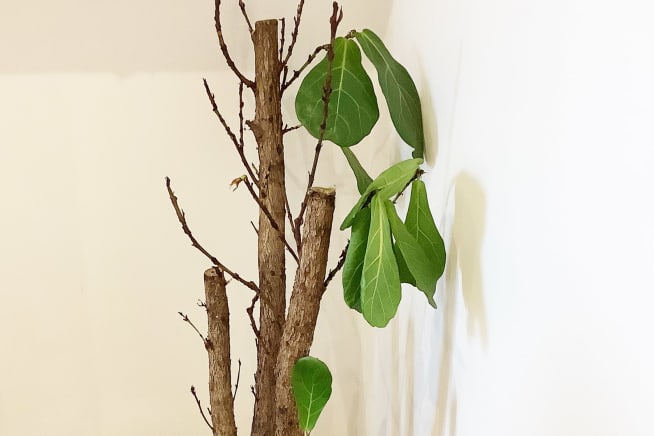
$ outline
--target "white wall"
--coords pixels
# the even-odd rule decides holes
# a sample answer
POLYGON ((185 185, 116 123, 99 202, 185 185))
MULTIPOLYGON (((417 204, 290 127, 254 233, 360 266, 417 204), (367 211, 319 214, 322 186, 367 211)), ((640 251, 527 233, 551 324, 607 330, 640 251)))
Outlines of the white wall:
POLYGON ((389 425, 372 435, 453 436, 506 435, 654 435, 651 413, 654 407, 654 353, 652 349, 654 241, 652 196, 654 153, 652 122, 654 115, 654 35, 651 3, 633 0, 622 2, 574 0, 544 2, 499 0, 462 2, 409 0, 395 3, 389 28, 396 48, 419 75, 431 132, 429 194, 450 248, 446 279, 438 292, 439 311, 428 310, 421 298, 404 302, 403 313, 387 345, 396 357, 385 371, 408 370, 407 376, 383 387, 387 393, 398 392, 400 398, 389 403, 389 425))

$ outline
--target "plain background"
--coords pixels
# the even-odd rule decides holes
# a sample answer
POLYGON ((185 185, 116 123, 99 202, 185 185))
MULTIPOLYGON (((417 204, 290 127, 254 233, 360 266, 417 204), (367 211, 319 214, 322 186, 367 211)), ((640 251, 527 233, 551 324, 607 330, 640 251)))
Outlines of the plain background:
MULTIPOLYGON (((433 311, 412 288, 405 291, 398 318, 385 331, 369 328, 343 304, 339 285, 326 295, 312 353, 329 363, 335 378, 334 394, 315 430, 316 436, 651 435, 654 391, 651 306, 654 232, 652 228, 654 59, 651 5, 643 1, 549 1, 349 0, 342 3, 346 15, 341 31, 369 27, 381 34, 415 78, 421 93, 428 142, 426 175, 432 207, 449 249, 446 275, 437 292, 438 310, 433 311)), ((206 403, 206 360, 199 337, 177 317, 182 310, 201 326, 202 271, 209 266, 181 232, 165 193, 164 176, 170 176, 194 232, 215 255, 247 277, 255 277, 254 235, 249 224, 257 215, 246 191, 230 192, 229 181, 242 174, 235 154, 209 107, 200 80, 206 76, 230 122, 235 122, 236 84, 221 62, 212 25, 213 5, 208 2, 136 0, 105 1, 3 1, 0 5, 0 289, 0 434, 12 436, 143 435, 161 436, 209 434, 187 389, 193 383, 206 403)), ((251 297, 247 289, 232 285, 233 356, 242 360, 241 383, 237 397, 237 423, 244 433, 249 429, 254 347, 245 312, 251 297)), ((354 149, 373 174, 407 154, 384 114, 373 136, 354 149)), ((318 173, 319 184, 337 187, 337 224, 355 199, 355 183, 339 152, 327 146, 318 173)), ((329 2, 308 2, 294 65, 328 36, 329 2)), ((288 182, 298 204, 313 151, 313 141, 298 133, 287 138, 288 182)), ((234 1, 224 7, 226 34, 238 65, 251 74, 250 43, 234 1)), ((296 2, 252 0, 247 4, 253 19, 285 16, 290 26, 296 2)), ((334 263, 348 235, 335 232, 331 256, 334 263)), ((283 102, 292 120, 292 99, 283 102)))

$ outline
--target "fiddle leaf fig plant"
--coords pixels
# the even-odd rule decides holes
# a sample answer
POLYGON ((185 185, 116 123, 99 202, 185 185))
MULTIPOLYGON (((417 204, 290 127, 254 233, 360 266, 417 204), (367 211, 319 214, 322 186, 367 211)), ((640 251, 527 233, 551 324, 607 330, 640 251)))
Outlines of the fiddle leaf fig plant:
POLYGON ((368 29, 338 35, 343 10, 334 1, 328 43, 317 47, 298 70, 289 68, 300 27, 305 0, 299 0, 289 43, 285 45, 285 26, 275 19, 258 21, 251 25, 244 0, 237 0, 252 40, 255 63, 254 79, 246 77, 234 63, 222 31, 221 0, 215 0, 215 25, 221 53, 238 81, 238 128, 231 127, 223 115, 207 80, 202 81, 213 111, 241 159, 245 174, 230 177, 234 190, 243 184, 259 209, 258 225, 252 222, 258 238, 258 280, 248 280, 213 256, 193 234, 168 178, 165 183, 178 220, 191 242, 213 265, 204 272, 205 300, 200 303, 208 317, 208 332, 205 337, 185 313, 179 313, 201 336, 208 355, 210 408, 208 418, 193 387, 191 391, 202 415, 214 436, 236 436, 234 408, 240 375, 240 360, 236 385, 232 385, 232 362, 230 348, 230 313, 227 286, 240 285, 254 294, 246 312, 255 338, 257 362, 252 391, 255 397, 251 436, 309 436, 332 392, 332 377, 327 364, 309 355, 322 297, 341 269, 344 305, 358 312, 372 327, 385 327, 395 317, 402 297, 402 282, 416 287, 434 308, 436 287, 445 267, 445 247, 431 212, 423 176, 425 142, 419 94, 410 73, 393 56, 377 34, 368 29), (340 149, 353 173, 359 196, 340 226, 340 231, 349 231, 350 238, 336 265, 328 271, 327 267, 335 201, 335 189, 313 186, 317 167, 324 142, 330 142, 340 149), (362 61, 364 55, 372 66, 397 135, 412 149, 412 158, 397 162, 373 178, 354 154, 379 120, 380 107, 373 82, 362 61), (304 197, 298 201, 287 196, 285 181, 284 137, 297 129, 285 124, 280 101, 299 78, 301 82, 294 96, 296 116, 305 132, 317 140, 304 197), (297 264, 290 300, 287 295, 287 261, 297 264), (398 211, 397 200, 409 188, 411 192, 405 219, 398 211), (248 120, 244 112, 246 91, 254 96, 254 117, 248 120), (259 156, 254 164, 246 151, 259 156), (249 149, 248 142, 253 139, 257 146, 249 149), (310 67, 322 53, 324 57, 310 67))
MULTIPOLYGON (((432 217, 420 166, 423 162, 424 138, 420 100, 415 83, 405 68, 395 60, 380 38, 372 30, 366 29, 360 32, 351 31, 346 38, 336 38, 334 42, 333 63, 327 56, 306 75, 298 91, 295 102, 296 115, 308 132, 316 138, 328 140, 341 147, 346 159, 354 174, 361 196, 340 226, 341 230, 352 229, 343 267, 342 279, 344 300, 349 307, 361 313, 366 321, 373 327, 385 327, 395 315, 401 300, 401 283, 411 284, 425 295, 429 304, 436 308, 434 297, 438 280, 443 274, 446 256, 443 241, 432 217), (393 123, 400 137, 413 148, 413 159, 402 161, 389 167, 373 180, 363 167, 350 147, 362 141, 371 131, 379 117, 377 100, 370 78, 361 62, 361 53, 358 44, 373 65, 393 123), (411 184, 411 195, 406 222, 402 221, 391 198, 399 195, 411 184), (324 90, 331 84, 332 90, 325 118, 323 112, 324 90)), ((302 409, 298 392, 294 390, 298 411, 302 409)))

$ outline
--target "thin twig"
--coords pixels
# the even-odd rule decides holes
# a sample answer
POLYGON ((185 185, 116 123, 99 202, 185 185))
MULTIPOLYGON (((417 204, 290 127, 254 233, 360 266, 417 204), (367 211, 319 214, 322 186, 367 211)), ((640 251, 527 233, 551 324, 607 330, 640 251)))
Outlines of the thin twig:
POLYGON ((253 28, 247 13, 246 10, 245 4, 243 0, 239 0, 239 6, 243 16, 244 17, 248 27, 250 33, 252 34, 253 32, 253 28))
POLYGON ((224 36, 222 30, 220 12, 221 0, 215 0, 215 13, 214 17, 215 23, 215 27, 219 41, 220 48, 224 58, 227 64, 234 73, 239 79, 243 83, 250 88, 253 89, 255 88, 255 83, 251 80, 247 78, 239 71, 229 53, 228 48, 224 40, 224 36))
POLYGON ((304 64, 298 69, 294 70, 293 74, 290 79, 286 80, 286 71, 285 73, 282 88, 282 92, 286 90, 296 79, 298 79, 302 72, 310 65, 320 52, 324 50, 328 50, 329 44, 325 45, 322 45, 316 48, 312 54, 310 54, 304 64))
POLYGON ((286 21, 284 17, 280 18, 281 23, 280 38, 279 57, 279 61, 282 62, 284 46, 285 44, 285 27, 286 21))
POLYGON ((240 381, 241 369, 241 361, 242 360, 238 359, 238 366, 237 379, 235 384, 235 388, 233 394, 233 400, 234 402, 237 393, 240 381))
POLYGON ((255 200, 259 207, 268 218, 270 223, 273 228, 277 233, 279 237, 284 243, 287 249, 296 262, 299 263, 299 259, 297 255, 286 239, 283 232, 281 228, 272 216, 269 210, 268 210, 254 190, 252 185, 246 177, 242 179, 251 195, 254 200, 255 200))
POLYGON ((244 151, 244 119, 243 110, 244 106, 243 91, 243 83, 239 81, 239 89, 238 94, 239 92, 239 140, 240 148, 244 151))
MULTIPOLYGON (((313 162, 309 176, 305 195, 300 210, 296 219, 294 230, 299 233, 303 223, 304 215, 307 205, 310 190, 314 183, 317 166, 324 138, 329 111, 329 103, 332 91, 332 69, 334 57, 334 41, 336 37, 337 28, 343 17, 342 11, 339 7, 337 2, 333 2, 333 12, 330 21, 331 33, 329 46, 327 50, 328 70, 323 89, 323 116, 320 127, 319 139, 316 145, 313 162)), ((297 251, 301 252, 301 244, 297 251)))
POLYGON ((189 238, 193 246, 203 254, 216 266, 233 278, 258 294, 259 290, 258 286, 252 281, 247 281, 241 277, 238 273, 234 272, 218 261, 218 259, 212 255, 200 245, 193 235, 186 221, 185 214, 178 204, 178 200, 171 187, 171 183, 170 178, 166 177, 166 185, 171 202, 184 232, 189 238))
POLYGON ((282 63, 283 65, 287 65, 292 53, 297 40, 303 9, 304 4, 304 0, 300 0, 297 7, 296 15, 294 18, 294 28, 291 35, 291 41, 288 48, 287 53, 282 63))
POLYGON ((285 196, 285 207, 287 212, 287 216, 290 228, 295 240, 297 249, 298 249, 298 253, 301 253, 301 242, 300 233, 295 230, 295 225, 294 220, 290 206, 288 196, 285 196))
POLYGON ((339 270, 341 270, 344 265, 348 248, 349 246, 349 240, 345 247, 342 251, 339 257, 339 260, 337 264, 334 268, 330 270, 324 282, 324 287, 323 292, 325 292, 329 284, 333 279, 339 270))
MULTIPOLYGON (((248 163, 244 151, 244 145, 242 137, 243 136, 242 129, 243 131, 242 122, 242 106, 239 111, 240 125, 239 127, 240 141, 230 128, 222 114, 218 109, 215 97, 210 88, 206 79, 203 79, 204 87, 211 104, 213 112, 217 115, 223 127, 234 145, 238 153, 242 163, 248 173, 257 187, 258 185, 258 179, 255 175, 251 167, 248 163)), ((242 103, 242 92, 240 92, 241 100, 242 103)))
POLYGON ((288 65, 283 65, 282 68, 282 77, 280 83, 280 93, 282 96, 285 90, 285 82, 286 84, 289 69, 288 65))
POLYGON ((260 330, 257 328, 254 316, 254 310, 256 302, 259 300, 259 294, 255 294, 255 295, 252 299, 251 305, 246 309, 246 311, 250 320, 251 326, 256 338, 260 338, 260 330))
POLYGON ((257 235, 258 237, 259 232, 258 228, 255 225, 253 221, 250 221, 250 223, 252 227, 257 235))
POLYGON ((208 347, 209 343, 209 341, 198 329, 192 322, 189 317, 185 314, 181 312, 177 312, 182 318, 183 321, 187 323, 195 330, 202 340, 205 347, 208 347))
POLYGON ((201 405, 201 403, 198 397, 194 386, 191 386, 191 392, 195 400, 203 419, 204 419, 205 423, 208 425, 212 432, 214 431, 214 427, 211 425, 209 421, 205 415, 201 405))
POLYGON ((285 134, 298 129, 302 127, 302 126, 300 123, 299 125, 291 126, 292 127, 285 126, 282 131, 283 134, 285 134))
POLYGON ((419 167, 413 177, 409 180, 400 192, 396 194, 392 201, 393 204, 396 204, 399 198, 403 195, 405 191, 412 183, 414 181, 421 177, 424 173, 425 172, 421 169, 419 167))

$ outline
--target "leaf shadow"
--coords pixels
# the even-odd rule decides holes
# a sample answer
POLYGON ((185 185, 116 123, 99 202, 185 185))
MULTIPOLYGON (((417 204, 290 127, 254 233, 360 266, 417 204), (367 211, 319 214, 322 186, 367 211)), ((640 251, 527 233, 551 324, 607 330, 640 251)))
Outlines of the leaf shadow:
POLYGON ((437 159, 439 150, 438 135, 439 131, 435 105, 431 95, 431 91, 423 65, 421 62, 418 66, 418 83, 420 87, 419 92, 421 103, 422 117, 425 141, 424 158, 429 165, 433 167, 437 159))
POLYGON ((482 187, 469 173, 462 172, 455 178, 455 218, 452 231, 452 235, 458 246, 458 262, 461 278, 461 286, 464 304, 467 314, 467 329, 468 337, 472 339, 476 338, 480 340, 483 350, 486 351, 488 347, 488 331, 485 304, 481 263, 481 252, 485 229, 486 200, 482 187))
POLYGON ((481 252, 484 236, 486 205, 485 194, 480 184, 468 173, 460 172, 455 179, 452 186, 454 190, 454 215, 445 276, 444 308, 442 331, 442 348, 435 404, 437 408, 431 434, 433 436, 457 436, 457 426, 458 396, 456 392, 455 381, 454 354, 456 350, 457 331, 458 327, 457 316, 461 313, 458 309, 461 299, 467 316, 465 325, 468 338, 478 340, 485 352, 488 348, 488 332, 481 264, 481 252))

